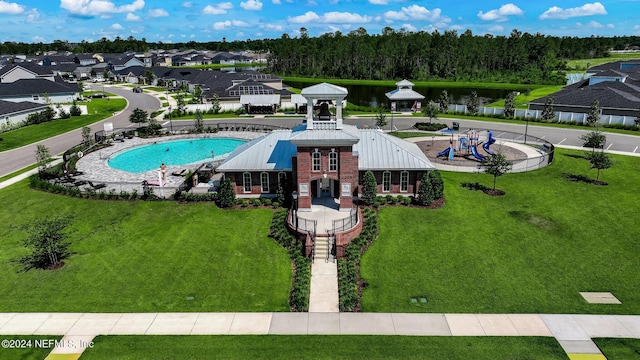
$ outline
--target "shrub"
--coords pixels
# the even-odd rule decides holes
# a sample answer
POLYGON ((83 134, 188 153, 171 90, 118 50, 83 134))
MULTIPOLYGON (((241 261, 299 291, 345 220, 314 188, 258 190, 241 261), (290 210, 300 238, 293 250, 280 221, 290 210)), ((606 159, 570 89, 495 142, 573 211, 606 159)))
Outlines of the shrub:
POLYGON ((281 204, 277 201, 276 201, 272 203, 273 208, 278 208, 280 205, 281 204))
POLYGON ((404 205, 408 205, 407 206, 411 204, 412 200, 411 198, 404 198, 403 201, 404 205))
POLYGON ((82 113, 81 109, 76 104, 74 100, 72 107, 71 105, 69 112, 70 116, 80 116, 82 113))
POLYGON ((260 199, 258 198, 254 198, 252 199, 251 200, 251 201, 254 206, 258 206, 262 205, 262 203, 260 199))
POLYGON ((448 128, 449 127, 445 124, 439 123, 435 123, 417 122, 414 126, 416 129, 424 131, 437 131, 448 128))
POLYGON ((272 200, 268 198, 262 198, 261 201, 263 205, 268 206, 272 205, 272 200))

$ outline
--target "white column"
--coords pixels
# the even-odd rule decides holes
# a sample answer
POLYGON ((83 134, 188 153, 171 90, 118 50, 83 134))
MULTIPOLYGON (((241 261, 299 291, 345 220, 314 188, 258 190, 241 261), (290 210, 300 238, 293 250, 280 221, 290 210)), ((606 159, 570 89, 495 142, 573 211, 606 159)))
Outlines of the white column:
POLYGON ((343 127, 342 110, 342 106, 343 98, 339 98, 337 99, 336 108, 336 129, 342 129, 343 127))
POLYGON ((307 129, 309 130, 313 129, 313 99, 309 98, 308 100, 307 98, 307 129))

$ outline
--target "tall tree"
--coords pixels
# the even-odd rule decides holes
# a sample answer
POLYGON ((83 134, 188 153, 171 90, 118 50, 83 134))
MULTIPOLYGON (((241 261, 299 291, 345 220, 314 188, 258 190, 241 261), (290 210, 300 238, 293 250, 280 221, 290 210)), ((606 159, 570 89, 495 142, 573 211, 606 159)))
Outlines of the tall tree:
POLYGON ((512 165, 506 158, 503 154, 497 152, 497 154, 487 157, 481 162, 485 168, 485 173, 493 175, 493 190, 497 189, 496 188, 496 183, 497 177, 501 176, 511 170, 512 165))
POLYGON ((440 95, 438 103, 440 113, 444 113, 445 115, 448 111, 448 108, 450 101, 448 93, 446 89, 443 89, 440 95))
POLYGON ((429 118, 429 122, 431 123, 433 118, 437 118, 438 112, 438 106, 434 103, 430 101, 426 106, 424 106, 422 111, 424 116, 429 118))
POLYGON ((376 126, 380 128, 382 128, 387 125, 386 116, 387 118, 386 112, 385 114, 386 108, 383 104, 380 104, 377 109, 377 112, 375 116, 376 122, 376 126))
POLYGON ((221 108, 219 97, 217 93, 214 93, 213 96, 212 105, 212 109, 214 114, 218 114, 220 112, 221 108))
POLYGON ((51 160, 51 157, 49 148, 44 145, 40 144, 37 147, 35 155, 36 158, 36 162, 38 166, 38 170, 40 174, 45 173, 51 160))
POLYGON ((588 114, 586 120, 587 125, 593 127, 593 130, 588 133, 581 136, 579 138, 584 141, 583 146, 593 148, 595 152, 595 148, 603 148, 606 142, 606 136, 599 130, 600 118, 600 111, 599 102, 596 98, 592 103, 588 114))
POLYGON ((516 96, 515 92, 509 92, 506 97, 504 107, 504 114, 505 118, 513 118, 515 114, 515 96, 516 96))
POLYGON ((468 112, 473 115, 477 115, 479 110, 479 101, 478 96, 476 90, 472 91, 468 99, 466 104, 468 112))
POLYGON ((554 97, 550 96, 546 99, 545 103, 541 116, 543 120, 547 122, 551 122, 555 117, 554 102, 554 97))
POLYGON ((194 128, 197 133, 200 133, 204 131, 203 115, 201 110, 197 109, 194 115, 194 128))
POLYGON ((231 182, 230 178, 225 178, 220 188, 218 198, 218 203, 221 208, 226 208, 231 207, 235 205, 235 200, 236 196, 235 191, 231 182))
POLYGON ((135 108, 132 112, 129 117, 130 122, 132 123, 141 124, 147 122, 149 119, 149 115, 146 111, 139 108, 135 108))
POLYGON ((89 127, 85 126, 86 127, 83 127, 81 131, 82 139, 83 143, 88 146, 91 142, 91 130, 89 127))
POLYGON ((435 200, 434 195, 434 191, 432 187, 432 183, 429 177, 429 172, 423 174, 418 188, 417 197, 417 202, 424 206, 430 206, 433 202, 435 200))

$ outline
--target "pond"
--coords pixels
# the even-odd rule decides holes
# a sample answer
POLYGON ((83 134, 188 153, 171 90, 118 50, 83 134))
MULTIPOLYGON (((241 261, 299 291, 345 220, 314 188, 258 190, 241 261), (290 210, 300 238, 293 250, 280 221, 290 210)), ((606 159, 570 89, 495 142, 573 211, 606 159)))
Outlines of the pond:
MULTIPOLYGON (((413 86, 415 91, 425 96, 424 104, 431 100, 438 102, 442 90, 447 90, 450 98, 450 103, 464 104, 472 91, 476 91, 480 100, 481 104, 486 104, 506 97, 512 90, 496 89, 461 88, 457 87, 427 87, 413 86)), ((380 103, 388 105, 388 100, 385 94, 386 93, 395 89, 397 87, 385 86, 355 85, 344 86, 349 92, 347 97, 347 101, 356 105, 377 107, 380 103)), ((302 83, 287 81, 286 84, 297 88, 303 88, 311 85, 308 83, 302 83)))

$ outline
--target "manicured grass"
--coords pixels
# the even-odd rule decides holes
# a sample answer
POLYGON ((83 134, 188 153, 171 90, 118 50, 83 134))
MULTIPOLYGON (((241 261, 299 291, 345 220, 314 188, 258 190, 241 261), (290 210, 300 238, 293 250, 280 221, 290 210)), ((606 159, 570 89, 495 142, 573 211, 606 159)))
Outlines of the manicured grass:
POLYGON ((636 53, 624 53, 620 54, 616 53, 612 53, 611 56, 603 58, 582 59, 576 60, 569 60, 567 63, 567 71, 573 71, 575 70, 580 71, 584 71, 589 68, 607 63, 612 62, 623 60, 627 60, 640 59, 640 54, 636 53))
POLYGON ((10 179, 14 177, 22 174, 38 167, 37 163, 29 166, 14 172, 1 177, 0 178, 0 182, 3 182, 10 179))
POLYGON ((623 360, 640 359, 640 339, 602 338, 594 338, 593 340, 603 353, 608 360, 623 360))
MULTIPOLYGON (((521 91, 528 89, 535 89, 548 86, 549 85, 527 84, 493 83, 475 82, 471 82, 429 81, 412 81, 416 87, 422 87, 426 86, 440 88, 467 88, 490 89, 501 89, 521 91)), ((398 80, 365 80, 343 79, 321 78, 308 78, 281 76, 284 82, 288 81, 313 84, 326 82, 337 85, 360 85, 383 86, 388 86, 395 87, 398 80)))
POLYGON ((430 337, 398 336, 283 336, 263 336, 100 336, 94 339, 95 347, 85 350, 81 360, 119 359, 289 359, 445 359, 449 360, 466 359, 563 359, 567 358, 558 342, 552 337, 430 337))
POLYGON ((291 264, 285 250, 267 236, 273 211, 260 209, 248 210, 221 210, 211 203, 177 204, 173 202, 138 202, 83 200, 45 193, 29 189, 25 181, 0 191, 0 224, 0 249, 0 312, 54 311, 59 312, 119 312, 288 311, 288 295, 291 284, 291 264), (72 254, 63 268, 52 271, 34 270, 23 272, 9 261, 28 252, 20 245, 25 233, 10 226, 28 223, 38 217, 47 217, 56 214, 73 215, 72 254))
MULTIPOLYGON (((556 86, 548 86, 535 89, 531 90, 527 95, 524 91, 515 97, 515 105, 517 109, 527 109, 530 101, 555 93, 561 90, 565 86, 561 85, 556 86)), ((501 100, 485 105, 487 107, 491 107, 504 108, 505 100, 501 98, 501 100)))
POLYGON ((640 187, 636 174, 640 173, 640 158, 611 155, 616 164, 601 173, 601 180, 608 182, 610 186, 597 186, 582 182, 576 183, 565 180, 564 173, 583 175, 595 178, 596 170, 590 170, 586 160, 573 157, 584 153, 556 149, 555 161, 551 166, 530 173, 508 174, 498 179, 497 187, 507 192, 505 196, 495 197, 460 187, 461 182, 478 182, 491 187, 493 178, 489 175, 444 172, 446 205, 438 210, 398 207, 390 207, 380 210, 380 234, 362 258, 361 273, 368 286, 363 293, 363 311, 388 312, 503 313, 575 313, 640 314, 640 294, 637 290, 637 271, 640 266, 640 229, 637 225, 638 194, 640 187), (578 293, 582 291, 611 291, 623 305, 588 305, 578 293), (425 297, 429 301, 425 304, 409 302, 412 297, 425 297))
MULTIPOLYGON (((88 114, 67 119, 59 119, 44 123, 28 126, 0 134, 3 139, 0 143, 0 151, 4 151, 16 148, 36 142, 80 128, 105 119, 113 115, 114 112, 120 111, 126 107, 126 100, 122 99, 95 99, 87 104, 88 114)), ((78 144, 83 140, 78 135, 78 144)))
POLYGON ((9 340, 13 346, 15 344, 14 340, 19 340, 20 348, 5 348, 5 346, 0 347, 0 359, 10 359, 33 360, 41 360, 47 357, 53 349, 54 343, 46 340, 58 341, 63 337, 59 336, 37 336, 15 335, 2 335, 0 338, 3 340, 9 340), (52 346, 49 348, 46 346, 52 346))

